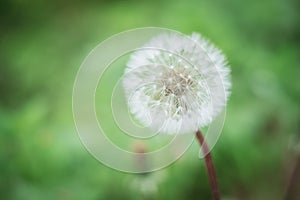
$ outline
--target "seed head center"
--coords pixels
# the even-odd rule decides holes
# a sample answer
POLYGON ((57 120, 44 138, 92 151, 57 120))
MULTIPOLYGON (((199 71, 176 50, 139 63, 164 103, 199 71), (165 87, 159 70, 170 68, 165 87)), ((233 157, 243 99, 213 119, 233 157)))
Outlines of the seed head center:
POLYGON ((188 73, 188 72, 182 69, 171 69, 166 72, 162 74, 161 79, 162 84, 164 85, 165 90, 164 92, 166 96, 173 95, 174 95, 177 97, 179 97, 185 94, 185 93, 191 85, 192 85, 193 81, 191 77, 188 73))

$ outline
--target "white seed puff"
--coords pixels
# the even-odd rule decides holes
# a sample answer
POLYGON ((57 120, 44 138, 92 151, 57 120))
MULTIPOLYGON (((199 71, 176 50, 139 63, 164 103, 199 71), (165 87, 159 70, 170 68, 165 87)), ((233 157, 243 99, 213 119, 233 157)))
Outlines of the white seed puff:
POLYGON ((153 38, 140 50, 133 52, 127 64, 123 80, 123 84, 130 112, 140 123, 156 131, 170 134, 183 133, 191 133, 209 124, 220 112, 224 107, 228 98, 231 85, 229 79, 230 70, 225 57, 220 50, 206 40, 199 34, 194 33, 190 36, 186 36, 177 34, 162 34, 153 38))

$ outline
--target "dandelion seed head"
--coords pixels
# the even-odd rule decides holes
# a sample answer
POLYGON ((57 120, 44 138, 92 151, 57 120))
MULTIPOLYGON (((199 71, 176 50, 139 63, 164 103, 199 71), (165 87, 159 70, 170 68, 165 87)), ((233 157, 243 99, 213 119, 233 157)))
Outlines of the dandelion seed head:
POLYGON ((163 34, 155 37, 144 46, 156 48, 147 48, 144 50, 136 51, 131 55, 126 67, 123 84, 128 101, 128 106, 131 113, 144 125, 150 125, 150 127, 161 132, 172 134, 193 132, 200 128, 209 124, 225 106, 229 93, 230 86, 229 75, 229 69, 225 57, 219 50, 198 34, 193 34, 187 37, 181 35, 171 34, 163 34))

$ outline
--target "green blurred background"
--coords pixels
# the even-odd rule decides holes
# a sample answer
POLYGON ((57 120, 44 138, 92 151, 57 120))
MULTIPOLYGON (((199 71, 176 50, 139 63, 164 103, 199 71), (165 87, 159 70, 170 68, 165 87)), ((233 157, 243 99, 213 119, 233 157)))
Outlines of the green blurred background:
MULTIPOLYGON (((197 158, 198 145, 195 143, 192 147, 178 162, 159 172, 147 175, 136 175, 121 173, 105 167, 88 154, 80 142, 75 129, 72 116, 72 87, 79 66, 91 49, 108 37, 119 32, 136 27, 156 26, 174 29, 186 34, 199 31, 222 49, 227 56, 232 69, 232 93, 227 109, 227 116, 223 133, 212 153, 215 163, 222 196, 226 199, 282 199, 288 186, 295 163, 299 157, 300 111, 299 57, 300 53, 300 23, 299 0, 260 0, 242 1, 238 0, 186 1, 157 0, 149 1, 76 1, 43 0, 37 1, 5 0, 0 2, 0 42, 0 199, 136 199, 212 199, 203 161, 197 158)), ((300 198, 296 193, 290 196, 296 199, 300 198)), ((299 180, 295 183, 300 187, 299 180)))

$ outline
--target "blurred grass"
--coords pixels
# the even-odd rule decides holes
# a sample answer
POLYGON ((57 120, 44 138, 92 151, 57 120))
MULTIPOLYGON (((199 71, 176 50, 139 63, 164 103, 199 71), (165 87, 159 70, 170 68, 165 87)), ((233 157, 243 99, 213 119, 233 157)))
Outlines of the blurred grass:
MULTIPOLYGON (((0 50, 0 185, 0 199, 141 199, 138 191, 129 186, 136 176, 117 172, 101 165, 87 153, 77 137, 72 118, 71 102, 72 88, 77 71, 81 63, 90 50, 100 42, 113 34, 132 28, 148 26, 159 26, 174 29, 187 34, 196 31, 211 39, 228 56, 232 71, 232 93, 227 109, 227 116, 224 130, 213 152, 222 194, 229 199, 281 199, 285 190, 288 173, 293 152, 289 142, 300 134, 300 120, 299 47, 300 29, 299 2, 295 0, 255 0, 247 2, 235 0, 216 1, 125 1, 94 1, 83 3, 79 1, 20 1, 15 0, 0 2, 1 45, 0 50)), ((194 145, 183 158, 163 171, 164 175, 160 184, 155 199, 211 199, 203 162, 197 159, 198 146, 194 145)))

